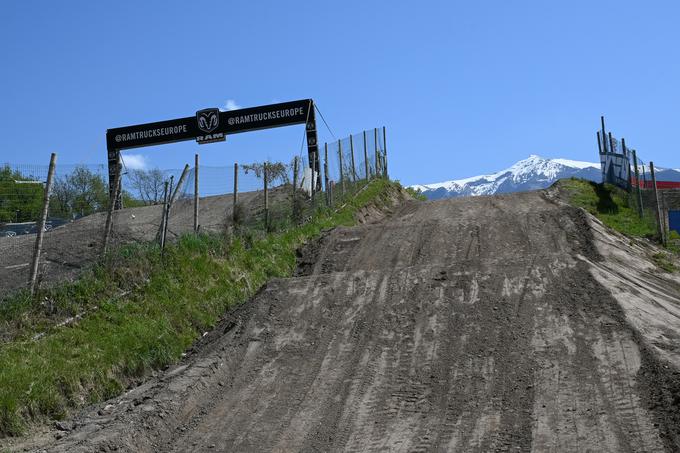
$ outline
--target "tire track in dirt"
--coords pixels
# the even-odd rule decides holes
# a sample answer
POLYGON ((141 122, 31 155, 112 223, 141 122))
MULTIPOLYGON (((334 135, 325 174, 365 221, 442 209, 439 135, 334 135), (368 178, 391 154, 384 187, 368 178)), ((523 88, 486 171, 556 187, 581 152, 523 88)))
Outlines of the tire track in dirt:
POLYGON ((256 297, 227 315, 222 325, 204 339, 184 364, 145 389, 119 397, 111 414, 99 416, 90 412, 80 417, 80 426, 50 451, 90 451, 103 447, 129 451, 457 451, 618 452, 673 451, 673 438, 660 436, 673 431, 659 418, 667 406, 652 408, 649 388, 655 381, 678 383, 672 370, 663 375, 664 362, 652 355, 642 336, 628 324, 622 308, 591 271, 600 258, 584 214, 546 198, 541 192, 407 204, 381 223, 336 229, 301 252, 296 277, 271 281, 256 297))

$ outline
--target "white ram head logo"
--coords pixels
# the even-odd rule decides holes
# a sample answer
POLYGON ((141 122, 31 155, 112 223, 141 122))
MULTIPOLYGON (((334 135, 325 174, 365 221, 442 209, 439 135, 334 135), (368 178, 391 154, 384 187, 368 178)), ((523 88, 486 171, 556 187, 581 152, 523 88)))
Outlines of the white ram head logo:
POLYGON ((219 110, 216 108, 210 108, 197 111, 196 116, 198 124, 199 129, 207 133, 214 131, 219 125, 219 110))

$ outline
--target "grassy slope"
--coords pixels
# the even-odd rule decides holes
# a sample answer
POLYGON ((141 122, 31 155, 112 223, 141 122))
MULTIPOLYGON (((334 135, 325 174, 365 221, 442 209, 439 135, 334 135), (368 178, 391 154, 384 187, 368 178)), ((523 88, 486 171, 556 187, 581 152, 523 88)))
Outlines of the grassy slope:
MULTIPOLYGON (((654 212, 648 209, 644 211, 643 219, 639 217, 636 206, 630 204, 627 192, 615 186, 608 184, 601 184, 579 179, 574 178, 558 181, 560 190, 567 194, 571 204, 585 209, 597 217, 606 225, 626 235, 634 237, 643 237, 659 241, 657 226, 654 212)), ((653 254, 651 257, 659 267, 668 272, 674 272, 678 270, 677 260, 680 255, 680 237, 673 231, 669 236, 667 251, 653 254)))
POLYGON ((285 232, 254 239, 246 237, 231 239, 206 235, 187 235, 166 249, 163 261, 155 245, 135 245, 121 250, 106 263, 78 281, 41 294, 39 304, 22 294, 0 305, 0 326, 11 332, 0 345, 0 436, 21 434, 28 422, 64 417, 70 408, 106 399, 120 393, 131 383, 153 370, 177 361, 183 352, 205 331, 213 327, 227 308, 250 298, 269 278, 290 276, 296 265, 296 249, 326 228, 354 223, 354 212, 360 207, 386 196, 390 183, 377 179, 338 212, 320 212, 308 223, 285 232), (80 320, 66 327, 55 327, 55 320, 83 311, 87 314, 80 320), (32 336, 46 329, 46 335, 36 341, 32 336))
POLYGON ((654 214, 650 212, 646 212, 642 219, 638 216, 637 208, 629 203, 628 194, 623 190, 608 184, 600 184, 580 179, 573 178, 559 181, 560 189, 567 193, 570 202, 574 205, 585 209, 597 217, 606 225, 626 235, 637 237, 655 238, 657 232, 654 214))

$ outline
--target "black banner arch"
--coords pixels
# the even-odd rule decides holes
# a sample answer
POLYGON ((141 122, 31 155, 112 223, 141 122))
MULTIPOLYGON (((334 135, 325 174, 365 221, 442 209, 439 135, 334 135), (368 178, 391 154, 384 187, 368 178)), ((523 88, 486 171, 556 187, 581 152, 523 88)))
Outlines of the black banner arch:
POLYGON ((199 110, 194 116, 144 124, 108 129, 106 135, 110 194, 114 193, 114 185, 121 150, 191 140, 196 140, 199 144, 223 141, 227 135, 264 129, 301 124, 305 124, 308 150, 309 163, 317 176, 317 189, 320 184, 320 165, 318 157, 318 145, 314 103, 312 99, 300 100, 228 111, 220 111, 216 108, 199 110))

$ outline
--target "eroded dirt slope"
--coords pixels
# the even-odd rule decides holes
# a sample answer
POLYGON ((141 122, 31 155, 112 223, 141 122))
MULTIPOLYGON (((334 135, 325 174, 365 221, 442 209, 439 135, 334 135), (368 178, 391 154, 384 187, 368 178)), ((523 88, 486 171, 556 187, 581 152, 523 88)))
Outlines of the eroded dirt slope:
POLYGON ((535 192, 502 196, 457 199, 428 203, 407 202, 394 215, 377 223, 335 230, 303 252, 297 277, 272 281, 255 298, 230 313, 219 327, 205 337, 183 364, 119 398, 79 416, 63 438, 49 447, 48 451, 230 451, 462 451, 610 452, 677 451, 680 447, 672 389, 680 380, 674 362, 679 351, 672 346, 679 315, 678 282, 643 268, 648 275, 628 279, 639 286, 633 309, 621 305, 612 294, 618 283, 607 284, 602 273, 634 275, 635 262, 626 271, 625 260, 612 264, 604 259, 603 241, 615 248, 606 230, 594 231, 586 214, 535 192), (670 320, 663 341, 657 343, 659 329, 646 331, 639 326, 660 325, 659 315, 670 320), (642 311, 639 324, 630 321, 635 308, 642 311))

